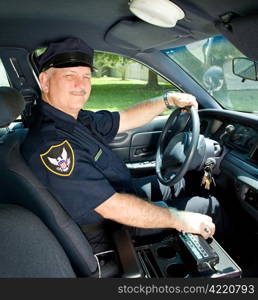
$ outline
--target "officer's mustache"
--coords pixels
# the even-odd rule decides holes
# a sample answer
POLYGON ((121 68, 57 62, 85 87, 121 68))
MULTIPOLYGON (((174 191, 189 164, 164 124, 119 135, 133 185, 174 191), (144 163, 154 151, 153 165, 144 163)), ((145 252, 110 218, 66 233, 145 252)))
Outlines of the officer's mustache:
POLYGON ((71 91, 70 94, 73 95, 78 96, 82 96, 86 95, 86 91, 83 89, 79 91, 71 91))

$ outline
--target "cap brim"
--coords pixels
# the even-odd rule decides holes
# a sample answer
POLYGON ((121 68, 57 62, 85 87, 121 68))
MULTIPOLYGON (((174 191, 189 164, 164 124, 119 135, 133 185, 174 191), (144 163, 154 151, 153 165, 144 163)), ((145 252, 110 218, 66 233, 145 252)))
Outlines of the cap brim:
POLYGON ((73 62, 69 62, 57 64, 53 65, 55 66, 51 66, 49 67, 60 68, 72 67, 83 66, 90 67, 92 71, 95 69, 94 66, 91 65, 84 62, 78 61, 71 61, 73 62))

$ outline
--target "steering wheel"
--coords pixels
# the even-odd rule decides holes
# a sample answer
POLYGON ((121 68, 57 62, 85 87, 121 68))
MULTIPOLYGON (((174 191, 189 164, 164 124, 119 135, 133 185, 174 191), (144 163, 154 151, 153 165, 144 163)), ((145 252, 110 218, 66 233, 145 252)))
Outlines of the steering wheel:
MULTIPOLYGON (((191 107, 184 107, 183 109, 190 113, 190 118, 192 127, 192 131, 184 131, 178 133, 178 129, 173 127, 178 121, 180 117, 182 109, 180 108, 176 109, 170 116, 167 121, 164 127, 160 137, 156 155, 156 173, 160 182, 166 185, 172 186, 183 178, 187 171, 191 169, 194 156, 198 144, 200 132, 200 122, 198 112, 193 106, 191 107), (170 141, 167 144, 168 136, 171 133, 171 127, 174 134, 170 141)), ((188 117, 187 121, 190 119, 188 117)))

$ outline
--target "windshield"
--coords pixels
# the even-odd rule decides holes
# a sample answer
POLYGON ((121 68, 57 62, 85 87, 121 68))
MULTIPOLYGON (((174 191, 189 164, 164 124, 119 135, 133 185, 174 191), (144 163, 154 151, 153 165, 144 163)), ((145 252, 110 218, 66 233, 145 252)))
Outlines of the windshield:
POLYGON ((217 36, 207 39, 192 43, 186 46, 164 50, 163 52, 179 65, 205 89, 207 90, 222 107, 233 110, 247 112, 258 113, 258 81, 245 80, 233 74, 232 69, 232 59, 236 57, 246 57, 227 40, 221 36, 217 36))

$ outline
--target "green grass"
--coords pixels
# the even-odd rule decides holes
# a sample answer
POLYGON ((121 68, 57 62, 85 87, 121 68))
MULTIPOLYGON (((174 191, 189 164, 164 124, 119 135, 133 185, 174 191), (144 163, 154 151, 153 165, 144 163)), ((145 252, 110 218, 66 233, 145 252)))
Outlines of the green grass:
POLYGON ((92 90, 90 98, 86 104, 84 108, 91 110, 95 110, 106 109, 110 110, 119 111, 123 110, 137 103, 151 98, 156 97, 162 94, 164 90, 169 89, 173 89, 173 86, 166 84, 160 84, 160 88, 152 89, 146 87, 146 81, 136 80, 121 80, 117 78, 106 77, 102 78, 92 78, 92 90))
POLYGON ((258 109, 258 90, 253 90, 255 89, 251 90, 231 91, 230 91, 228 95, 235 110, 242 111, 251 112, 255 112, 257 115, 258 109))

